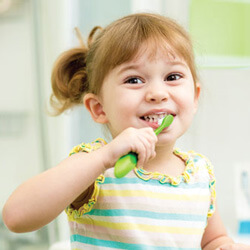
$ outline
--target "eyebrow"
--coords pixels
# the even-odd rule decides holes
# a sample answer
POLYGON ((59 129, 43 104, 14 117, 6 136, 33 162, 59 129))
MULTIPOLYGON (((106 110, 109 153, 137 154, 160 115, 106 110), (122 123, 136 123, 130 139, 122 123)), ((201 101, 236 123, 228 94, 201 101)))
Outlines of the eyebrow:
MULTIPOLYGON (((143 64, 130 63, 132 64, 129 64, 120 68, 118 71, 119 74, 125 71, 130 70, 136 70, 140 69, 143 65, 143 64)), ((173 66, 178 65, 182 66, 186 68, 188 68, 188 65, 187 64, 183 62, 178 60, 179 61, 171 61, 167 63, 168 65, 173 66)))
POLYGON ((172 61, 168 64, 175 65, 179 65, 187 68, 188 67, 187 63, 185 63, 181 61, 177 60, 179 61, 172 61))
POLYGON ((121 67, 118 72, 119 73, 121 73, 128 70, 136 70, 140 68, 142 66, 138 64, 129 64, 129 65, 121 67))

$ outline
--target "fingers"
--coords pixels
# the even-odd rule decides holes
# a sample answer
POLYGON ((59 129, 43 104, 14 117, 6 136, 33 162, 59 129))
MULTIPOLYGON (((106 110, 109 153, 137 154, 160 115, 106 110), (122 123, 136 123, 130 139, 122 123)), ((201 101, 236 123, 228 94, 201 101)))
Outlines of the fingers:
POLYGON ((140 167, 144 165, 148 160, 152 159, 156 155, 155 150, 155 145, 157 141, 157 137, 151 128, 144 128, 140 129, 132 129, 132 131, 128 131, 132 133, 131 140, 131 146, 130 150, 138 154, 138 161, 137 166, 140 167))
POLYGON ((138 161, 137 165, 138 167, 142 167, 148 161, 156 156, 155 147, 155 145, 158 139, 157 138, 157 137, 151 128, 147 128, 142 130, 140 136, 139 134, 138 142, 135 146, 135 151, 138 155, 138 161))
POLYGON ((124 155, 128 154, 130 152, 134 152, 138 154, 138 159, 137 166, 141 167, 149 160, 156 156, 155 145, 158 139, 153 130, 154 129, 147 127, 149 128, 143 128, 139 129, 133 128, 127 128, 120 134, 110 143, 106 147, 109 157, 109 162, 108 167, 112 167, 118 159, 124 155))

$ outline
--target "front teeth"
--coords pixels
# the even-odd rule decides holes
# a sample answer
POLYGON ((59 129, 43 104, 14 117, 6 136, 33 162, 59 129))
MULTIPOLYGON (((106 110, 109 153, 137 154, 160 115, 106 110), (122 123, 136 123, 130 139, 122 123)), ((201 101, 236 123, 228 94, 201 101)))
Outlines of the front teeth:
POLYGON ((156 123, 161 124, 161 123, 163 119, 167 114, 165 113, 160 114, 148 115, 143 117, 145 121, 153 123, 156 123))

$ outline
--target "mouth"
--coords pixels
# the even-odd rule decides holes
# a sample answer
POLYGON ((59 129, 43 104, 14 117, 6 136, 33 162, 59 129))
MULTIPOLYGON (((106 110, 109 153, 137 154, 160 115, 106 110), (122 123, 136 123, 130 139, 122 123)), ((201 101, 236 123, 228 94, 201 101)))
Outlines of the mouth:
MULTIPOLYGON (((162 112, 160 113, 150 114, 143 116, 142 116, 139 118, 145 121, 150 123, 154 123, 160 125, 161 125, 162 121, 165 116, 169 115, 171 114, 169 113, 162 112)), ((172 114, 171 115, 175 116, 176 115, 172 114)))

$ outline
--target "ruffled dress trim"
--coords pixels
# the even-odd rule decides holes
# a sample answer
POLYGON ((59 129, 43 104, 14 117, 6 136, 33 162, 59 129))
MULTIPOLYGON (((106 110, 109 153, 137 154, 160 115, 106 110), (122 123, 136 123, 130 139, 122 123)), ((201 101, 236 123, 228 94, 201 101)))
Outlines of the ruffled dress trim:
POLYGON ((216 207, 215 205, 216 203, 216 179, 214 173, 213 167, 211 162, 203 155, 198 153, 194 153, 198 156, 204 159, 206 163, 206 167, 210 178, 209 187, 211 196, 211 200, 209 210, 207 216, 208 218, 212 216, 215 211, 216 207))
POLYGON ((94 190, 92 194, 90 200, 89 198, 88 203, 83 204, 78 210, 76 210, 70 206, 67 207, 65 211, 67 213, 69 220, 73 220, 82 217, 82 215, 91 211, 93 207, 96 203, 97 199, 98 198, 100 189, 98 184, 103 183, 105 179, 106 178, 102 175, 100 175, 96 180, 94 184, 94 190))
POLYGON ((137 176, 141 179, 145 181, 149 181, 150 179, 154 179, 158 180, 161 184, 168 183, 174 186, 178 186, 179 184, 184 182, 188 183, 192 180, 192 176, 197 173, 198 170, 199 172, 199 166, 198 166, 194 163, 194 159, 190 156, 192 155, 194 156, 198 156, 203 159, 204 159, 206 164, 206 168, 208 172, 210 181, 209 182, 209 186, 211 197, 211 201, 209 209, 207 216, 210 217, 212 216, 215 210, 215 202, 216 198, 215 183, 216 183, 212 165, 211 164, 209 160, 204 156, 193 151, 183 152, 182 152, 178 149, 174 149, 173 153, 182 159, 185 163, 185 168, 184 172, 180 175, 175 177, 164 174, 157 172, 149 172, 145 170, 142 168, 135 168, 134 171, 137 176))
POLYGON ((69 156, 70 156, 76 153, 83 152, 90 153, 88 152, 94 151, 107 144, 107 143, 104 139, 100 138, 97 138, 96 140, 90 143, 81 143, 81 144, 76 146, 70 151, 69 156))
POLYGON ((186 153, 187 152, 182 152, 178 149, 174 149, 173 153, 182 159, 185 163, 185 168, 184 172, 180 175, 175 177, 164 174, 157 172, 149 172, 145 170, 142 168, 135 168, 134 171, 137 176, 141 179, 147 181, 151 179, 155 179, 159 180, 159 182, 163 184, 165 183, 169 183, 174 186, 176 186, 183 182, 189 183, 191 179, 191 176, 195 174, 197 172, 198 168, 196 167, 192 158, 190 158, 190 151, 186 153))
MULTIPOLYGON (((82 215, 91 211, 96 202, 99 195, 99 184, 104 182, 105 178, 104 175, 100 175, 96 180, 94 184, 94 190, 88 202, 88 203, 83 204, 78 210, 76 210, 70 206, 68 206, 65 210, 65 211, 68 216, 69 220, 73 220, 82 217, 82 215)), ((89 153, 98 149, 107 144, 106 141, 101 138, 97 139, 91 143, 83 143, 74 147, 70 152, 70 156, 76 153, 82 152, 86 152, 89 153)))

